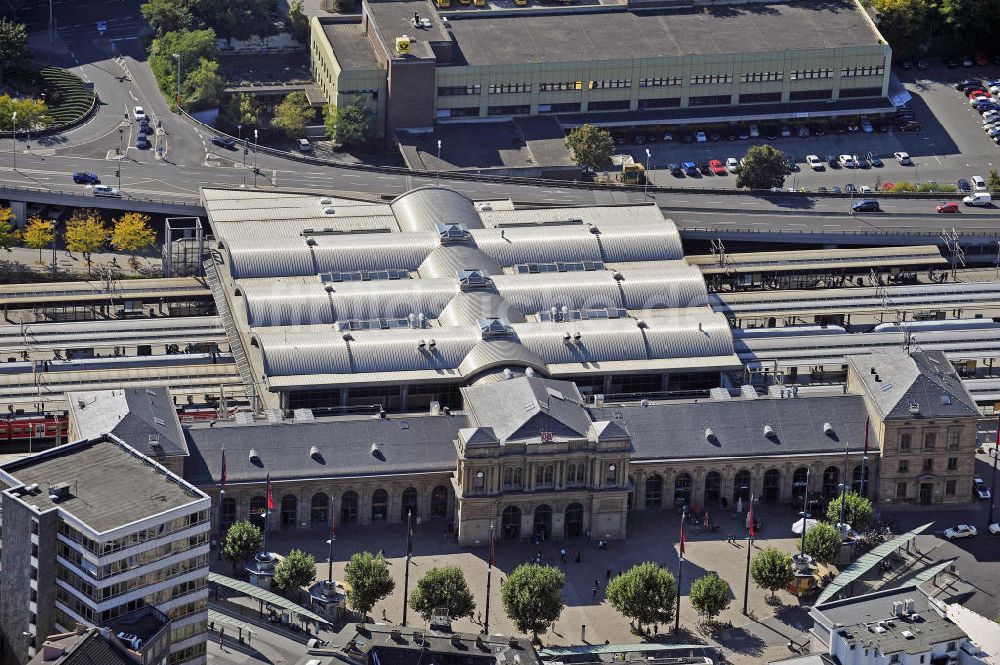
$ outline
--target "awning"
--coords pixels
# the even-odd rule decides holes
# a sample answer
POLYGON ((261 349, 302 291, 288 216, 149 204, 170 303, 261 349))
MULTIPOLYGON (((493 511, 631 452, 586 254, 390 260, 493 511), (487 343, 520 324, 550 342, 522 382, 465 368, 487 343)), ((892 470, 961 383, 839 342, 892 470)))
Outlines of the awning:
POLYGON ((815 602, 814 607, 818 606, 834 597, 839 591, 871 569, 899 548, 905 545, 907 541, 918 535, 930 527, 932 523, 927 523, 880 545, 864 555, 841 572, 822 592, 815 602))
POLYGON ((279 595, 243 581, 209 572, 209 582, 214 583, 268 604, 297 614, 302 618, 310 620, 317 623, 330 624, 328 620, 301 606, 279 595))
POLYGON ((221 624, 235 628, 244 630, 247 634, 258 634, 263 631, 258 627, 225 614, 209 608, 208 613, 208 618, 209 622, 217 625, 221 624))

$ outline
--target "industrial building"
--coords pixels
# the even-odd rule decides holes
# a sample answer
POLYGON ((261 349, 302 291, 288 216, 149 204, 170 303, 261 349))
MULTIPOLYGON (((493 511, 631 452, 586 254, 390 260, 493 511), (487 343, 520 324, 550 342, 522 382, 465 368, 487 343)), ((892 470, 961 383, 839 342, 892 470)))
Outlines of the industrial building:
POLYGON ((539 115, 555 117, 565 129, 588 122, 608 126, 716 124, 751 120, 798 119, 893 112, 888 95, 891 51, 867 13, 854 1, 746 3, 641 11, 625 5, 555 9, 439 13, 428 0, 364 0, 361 19, 312 18, 311 51, 313 76, 329 103, 339 106, 359 98, 375 112, 377 130, 389 137, 398 129, 428 128, 439 122, 464 122, 539 115))
MULTIPOLYGON (((158 653, 157 664, 168 656, 171 665, 206 663, 208 546, 210 497, 111 434, 60 446, 0 467, 0 511, 3 521, 0 587, 0 621, 4 663, 26 664, 49 635, 72 632, 78 623, 91 626, 139 625, 160 627, 142 631, 148 638, 146 647, 158 653), (133 614, 145 609, 146 615, 133 614)), ((128 646, 133 650, 144 651, 134 640, 128 646)))

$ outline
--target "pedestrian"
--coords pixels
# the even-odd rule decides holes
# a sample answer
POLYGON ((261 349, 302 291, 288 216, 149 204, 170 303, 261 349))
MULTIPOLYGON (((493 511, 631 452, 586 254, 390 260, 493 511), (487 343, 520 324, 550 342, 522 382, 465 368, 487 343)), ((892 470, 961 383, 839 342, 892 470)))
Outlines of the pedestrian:
POLYGON ((223 640, 225 631, 224 627, 220 627, 219 636, 219 642, 220 648, 223 644, 223 640))
MULTIPOLYGON (((590 540, 590 529, 587 529, 587 540, 590 540)), ((67 254, 69 253, 68 251, 67 254)))
POLYGON ((606 580, 610 580, 612 572, 611 568, 607 568, 606 571, 606 580))
POLYGON ((477 612, 477 624, 482 624, 482 616, 481 612, 477 612))
POLYGON ((597 599, 596 598, 599 590, 599 587, 596 581, 592 589, 593 594, 593 598, 597 599))
POLYGON ((386 621, 387 620, 387 616, 386 609, 384 608, 382 608, 382 617, 383 621, 386 621))
POLYGON ((567 552, 565 548, 561 548, 560 551, 561 562, 566 564, 567 560, 567 552))

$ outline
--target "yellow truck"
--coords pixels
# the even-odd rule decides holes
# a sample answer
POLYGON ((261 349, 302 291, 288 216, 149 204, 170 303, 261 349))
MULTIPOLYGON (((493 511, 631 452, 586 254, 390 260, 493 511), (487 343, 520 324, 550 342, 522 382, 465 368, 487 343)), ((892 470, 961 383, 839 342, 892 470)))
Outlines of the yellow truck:
POLYGON ((439 8, 446 8, 450 7, 450 0, 435 0, 436 6, 439 8))
POLYGON ((645 167, 640 163, 622 163, 622 182, 625 184, 643 184, 645 181, 645 167))

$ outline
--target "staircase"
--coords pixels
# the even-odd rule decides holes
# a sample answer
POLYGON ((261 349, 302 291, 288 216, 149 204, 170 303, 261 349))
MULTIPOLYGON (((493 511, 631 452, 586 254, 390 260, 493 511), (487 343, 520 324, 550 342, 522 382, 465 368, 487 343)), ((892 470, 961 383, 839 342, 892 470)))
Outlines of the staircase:
POLYGON ((217 272, 217 268, 214 260, 210 259, 204 262, 205 276, 212 293, 216 306, 230 345, 230 349, 245 387, 246 395, 255 413, 259 409, 260 405, 257 395, 253 372, 248 359, 230 308, 217 272))

